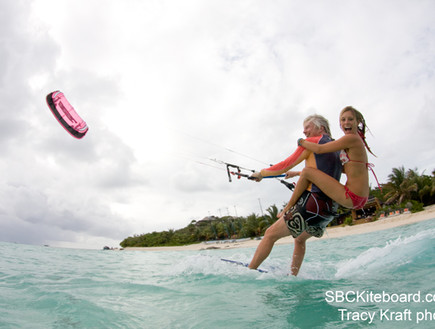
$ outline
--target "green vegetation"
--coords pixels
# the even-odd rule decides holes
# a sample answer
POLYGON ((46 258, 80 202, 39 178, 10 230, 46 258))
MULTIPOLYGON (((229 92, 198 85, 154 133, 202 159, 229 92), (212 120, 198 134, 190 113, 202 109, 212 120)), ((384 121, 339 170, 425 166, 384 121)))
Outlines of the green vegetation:
POLYGON ((230 216, 220 217, 207 217, 200 221, 193 221, 186 227, 175 231, 171 230, 162 232, 155 232, 129 237, 123 240, 120 245, 123 247, 141 247, 164 246, 174 246, 198 243, 203 241, 247 238, 251 238, 263 235, 266 229, 277 220, 278 208, 274 205, 267 209, 267 213, 263 216, 258 216, 254 213, 246 217, 234 217, 230 216))
MULTIPOLYGON (((120 244, 123 247, 142 247, 165 246, 174 246, 198 243, 203 241, 248 238, 252 238, 263 235, 267 228, 276 221, 279 210, 276 205, 272 205, 267 209, 267 213, 263 216, 258 216, 253 213, 246 217, 233 217, 229 216, 223 217, 207 217, 199 221, 192 221, 187 227, 177 230, 172 229, 167 231, 150 233, 138 235, 124 239, 120 244)), ((371 190, 371 195, 377 198, 383 206, 377 213, 392 211, 399 208, 407 208, 414 212, 422 210, 424 206, 430 205, 435 203, 435 171, 433 171, 431 176, 423 174, 419 175, 417 169, 411 170, 407 170, 403 167, 393 168, 392 172, 388 177, 388 182, 382 185, 382 191, 377 188, 371 190)), ((339 209, 339 213, 348 213, 348 209, 339 209)), ((351 224, 351 220, 347 219, 346 224, 351 224)))
POLYGON ((393 168, 392 172, 388 177, 388 181, 386 184, 382 184, 382 192, 378 189, 372 190, 370 195, 377 197, 386 210, 391 210, 399 208, 408 208, 415 212, 416 211, 422 211, 424 206, 435 204, 435 170, 433 171, 431 176, 423 173, 420 176, 417 169, 412 169, 406 170, 403 166, 398 168, 393 168))

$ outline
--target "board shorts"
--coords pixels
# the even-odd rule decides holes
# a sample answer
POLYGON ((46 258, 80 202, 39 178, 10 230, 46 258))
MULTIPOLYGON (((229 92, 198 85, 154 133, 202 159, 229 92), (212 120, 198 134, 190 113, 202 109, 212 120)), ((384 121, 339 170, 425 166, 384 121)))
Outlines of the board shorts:
POLYGON ((327 225, 334 219, 338 205, 328 197, 322 193, 311 192, 309 191, 304 191, 304 192, 297 202, 284 216, 285 222, 293 238, 298 237, 304 231, 313 236, 319 238, 323 235, 327 225))

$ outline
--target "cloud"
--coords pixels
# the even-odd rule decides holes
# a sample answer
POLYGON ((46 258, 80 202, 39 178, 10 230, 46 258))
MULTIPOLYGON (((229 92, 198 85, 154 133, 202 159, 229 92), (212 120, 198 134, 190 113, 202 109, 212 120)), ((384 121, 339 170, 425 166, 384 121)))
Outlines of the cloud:
POLYGON ((72 199, 58 198, 49 191, 45 192, 36 187, 24 186, 14 186, 9 184, 3 186, 1 191, 3 207, 0 212, 1 219, 0 223, 1 229, 0 240, 5 241, 43 244, 47 241, 56 240, 59 235, 72 242, 77 234, 88 234, 105 237, 110 236, 120 239, 129 232, 128 224, 122 222, 122 218, 118 216, 99 199, 74 196, 72 199))
POLYGON ((376 2, 343 1, 301 3, 296 1, 260 2, 207 1, 127 2, 94 0, 87 2, 87 11, 75 1, 61 1, 53 8, 51 1, 35 0, 29 5, 25 2, 4 2, 0 4, 0 146, 2 150, 0 188, 0 227, 2 240, 68 246, 100 247, 105 240, 112 242, 133 234, 186 226, 190 220, 223 213, 247 215, 273 204, 280 205, 290 197, 286 189, 274 179, 257 184, 244 180, 228 182, 224 166, 208 160, 215 158, 253 169, 260 169, 285 158, 294 150, 297 138, 302 137, 302 121, 309 114, 320 113, 329 119, 334 137, 340 137, 337 114, 345 105, 353 105, 362 111, 373 134, 367 141, 379 158, 371 158, 380 181, 385 182, 392 168, 403 165, 429 172, 435 167, 431 124, 434 120, 434 46, 433 2, 393 1, 376 2), (57 122, 45 104, 45 95, 61 89, 91 129, 83 140, 74 140, 57 122))

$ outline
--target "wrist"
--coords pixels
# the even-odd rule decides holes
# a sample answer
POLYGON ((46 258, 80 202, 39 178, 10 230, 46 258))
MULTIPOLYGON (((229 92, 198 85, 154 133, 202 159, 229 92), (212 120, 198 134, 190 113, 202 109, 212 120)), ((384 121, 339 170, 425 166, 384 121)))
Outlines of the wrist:
POLYGON ((302 144, 304 141, 304 139, 303 138, 299 138, 297 141, 298 146, 302 146, 302 144))

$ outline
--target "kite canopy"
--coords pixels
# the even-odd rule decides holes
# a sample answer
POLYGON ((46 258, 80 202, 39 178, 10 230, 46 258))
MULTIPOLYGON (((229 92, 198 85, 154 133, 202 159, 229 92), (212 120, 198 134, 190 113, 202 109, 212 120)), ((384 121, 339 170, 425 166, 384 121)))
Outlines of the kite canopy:
POLYGON ((88 127, 83 119, 81 119, 72 106, 65 97, 63 93, 59 91, 55 91, 47 95, 46 99, 49 107, 52 112, 61 125, 75 138, 80 139, 84 137, 88 130, 88 127))

